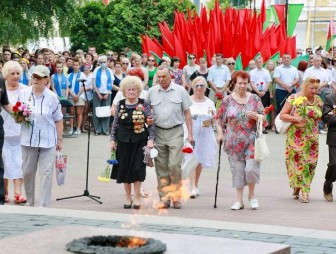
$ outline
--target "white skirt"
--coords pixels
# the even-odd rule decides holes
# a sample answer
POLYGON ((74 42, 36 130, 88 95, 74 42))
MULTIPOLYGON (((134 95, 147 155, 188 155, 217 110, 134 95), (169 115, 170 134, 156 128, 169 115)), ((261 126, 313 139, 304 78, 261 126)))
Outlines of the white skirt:
POLYGON ((22 162, 22 155, 20 141, 20 137, 16 136, 12 137, 5 137, 4 142, 3 150, 2 151, 2 155, 4 166, 4 178, 7 179, 18 179, 23 177, 22 162))

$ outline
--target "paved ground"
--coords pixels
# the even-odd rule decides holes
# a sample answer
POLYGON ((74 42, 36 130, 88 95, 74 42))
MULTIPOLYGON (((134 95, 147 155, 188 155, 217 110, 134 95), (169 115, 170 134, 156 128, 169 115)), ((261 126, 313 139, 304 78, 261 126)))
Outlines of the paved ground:
MULTIPOLYGON (((86 197, 52 202, 51 208, 58 209, 44 209, 44 214, 38 215, 39 208, 22 208, 10 204, 1 209, 0 224, 1 222, 0 237, 7 237, 48 227, 73 224, 86 225, 97 227, 112 227, 116 228, 129 225, 138 227, 142 230, 193 234, 198 235, 224 237, 289 244, 292 248, 292 253, 336 253, 336 235, 334 231, 336 227, 336 220, 334 214, 336 210, 335 202, 329 203, 323 200, 322 189, 324 175, 327 162, 328 152, 325 142, 325 136, 320 135, 320 155, 315 178, 312 185, 309 204, 303 204, 292 199, 287 179, 284 160, 285 136, 271 133, 267 137, 272 154, 262 164, 262 177, 256 193, 260 203, 260 209, 256 211, 248 208, 248 202, 246 197, 245 203, 246 209, 239 211, 232 211, 228 208, 235 202, 235 191, 231 186, 231 176, 225 154, 222 153, 217 209, 213 208, 216 176, 216 169, 208 169, 203 171, 200 184, 201 196, 194 200, 186 200, 182 210, 169 209, 163 212, 153 208, 158 199, 156 189, 155 169, 147 168, 147 179, 144 186, 150 197, 143 200, 143 207, 140 211, 126 210, 122 209, 124 200, 123 187, 114 182, 102 183, 97 180, 97 176, 106 166, 105 162, 109 155, 109 138, 105 136, 91 136, 89 187, 90 194, 100 196, 103 204, 99 204, 86 197), (96 219, 102 214, 109 218, 106 220, 96 219), (87 218, 78 218, 82 213, 87 214, 87 218), (119 216, 123 216, 124 220, 121 224, 119 216), (29 214, 22 215, 28 209, 29 214), (145 217, 144 221, 138 220, 145 217)), ((56 181, 53 187, 53 199, 82 194, 85 188, 87 136, 83 134, 77 138, 64 140, 64 154, 68 154, 69 162, 65 186, 57 186, 56 181)))

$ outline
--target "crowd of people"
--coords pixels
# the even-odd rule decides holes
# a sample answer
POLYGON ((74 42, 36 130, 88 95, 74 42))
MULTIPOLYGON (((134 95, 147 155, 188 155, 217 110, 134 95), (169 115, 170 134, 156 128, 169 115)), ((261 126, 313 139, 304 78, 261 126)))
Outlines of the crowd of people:
MULTIPOLYGON (((158 155, 154 158, 160 201, 157 208, 166 209, 172 205, 176 210, 182 208, 182 164, 184 160, 183 147, 190 143, 197 163, 190 175, 190 197, 195 198, 201 194, 198 186, 203 168, 213 168, 218 144, 223 142, 223 149, 227 153, 232 176, 232 184, 237 194, 232 210, 244 209, 243 196, 244 187, 248 186, 248 200, 252 209, 258 209, 259 203, 254 189, 260 178, 261 162, 253 159, 258 118, 263 122, 263 134, 273 131, 278 134, 274 120, 278 114, 281 120, 292 123, 287 131, 286 148, 286 164, 290 188, 294 199, 301 199, 301 203, 308 203, 310 189, 318 159, 319 135, 328 133, 329 161, 323 190, 326 201, 333 201, 332 191, 333 183, 336 179, 336 153, 333 135, 336 123, 336 48, 324 53, 320 47, 313 52, 311 48, 305 49, 310 61, 301 61, 296 68, 291 63, 291 56, 285 53, 275 62, 270 60, 265 63, 261 55, 251 60, 246 71, 236 69, 234 58, 226 58, 220 53, 213 55, 210 68, 206 58, 198 58, 192 53, 188 55, 188 65, 181 67, 179 57, 157 59, 156 56, 136 53, 127 48, 122 52, 109 51, 99 55, 94 46, 90 46, 86 53, 82 50, 57 52, 44 48, 33 53, 20 47, 15 52, 5 45, 0 56, 1 105, 5 110, 1 114, 0 144, 4 169, 0 160, 0 204, 11 201, 8 191, 9 179, 14 181, 14 203, 35 206, 35 176, 38 166, 41 180, 39 206, 45 207, 50 203, 52 174, 56 150, 62 149, 62 135, 78 136, 90 128, 88 112, 93 110, 93 134, 110 136, 111 148, 115 152, 118 163, 114 166, 110 177, 118 183, 124 183, 125 195, 124 209, 141 209, 141 199, 146 196, 140 185, 146 178, 146 162, 144 150, 157 149, 158 155), (29 106, 28 124, 19 123, 13 116, 13 108, 18 102, 29 106), (98 108, 109 106, 112 114, 105 116, 97 115, 98 108), (65 114, 75 115, 68 125, 61 120, 65 114), (62 108, 65 101, 71 106, 62 108), (24 185, 26 199, 21 190, 24 185)), ((303 54, 298 50, 298 56, 303 54)))

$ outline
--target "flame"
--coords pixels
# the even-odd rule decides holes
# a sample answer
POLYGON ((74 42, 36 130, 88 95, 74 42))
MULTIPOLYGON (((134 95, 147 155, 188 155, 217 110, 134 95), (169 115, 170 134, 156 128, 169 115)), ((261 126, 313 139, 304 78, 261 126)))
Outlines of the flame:
POLYGON ((117 242, 116 247, 129 248, 138 248, 147 244, 147 242, 144 238, 136 237, 122 237, 118 243, 117 242))

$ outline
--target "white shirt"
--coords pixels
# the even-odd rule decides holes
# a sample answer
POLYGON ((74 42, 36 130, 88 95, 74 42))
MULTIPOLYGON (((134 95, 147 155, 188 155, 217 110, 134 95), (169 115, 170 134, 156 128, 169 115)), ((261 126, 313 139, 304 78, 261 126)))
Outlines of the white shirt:
MULTIPOLYGON (((84 72, 84 74, 86 78, 85 87, 86 89, 91 88, 91 90, 87 90, 86 93, 87 93, 88 101, 92 100, 93 98, 93 75, 91 72, 87 77, 85 74, 84 72)), ((85 101, 86 99, 84 90, 80 97, 84 99, 85 101)))
POLYGON ((28 87, 27 89, 20 91, 19 100, 27 105, 32 112, 30 117, 31 123, 30 127, 23 123, 21 126, 21 145, 26 146, 32 147, 51 148, 57 144, 57 133, 56 126, 55 122, 62 120, 63 116, 61 110, 61 106, 56 94, 49 90, 50 89, 45 88, 41 96, 35 96, 32 91, 32 87, 28 87))
MULTIPOLYGON (((274 72, 273 78, 279 78, 287 85, 291 84, 294 80, 299 78, 298 71, 295 67, 290 65, 286 66, 283 64, 277 67, 276 68, 274 72)), ((281 87, 277 82, 276 85, 276 89, 282 90, 286 90, 282 87, 281 87)))
POLYGON ((207 81, 210 81, 214 83, 217 88, 222 88, 225 84, 226 82, 231 80, 231 76, 230 71, 228 67, 224 65, 219 66, 215 65, 211 66, 208 73, 207 81))
POLYGON ((308 77, 315 77, 319 79, 320 79, 320 83, 324 83, 325 81, 329 81, 329 75, 326 69, 325 69, 321 67, 317 68, 313 66, 308 68, 307 68, 305 72, 304 71, 303 80, 304 80, 308 77))
MULTIPOLYGON (((101 76, 101 84, 100 88, 97 87, 100 93, 105 94, 111 94, 111 90, 108 90, 107 87, 108 78, 106 74, 106 71, 110 72, 111 78, 111 87, 113 87, 114 75, 112 71, 108 68, 106 68, 104 72, 102 69, 101 76)), ((94 71, 93 74, 93 78, 95 81, 96 82, 96 78, 98 69, 102 68, 101 67, 97 67, 94 71)), ((97 83, 95 83, 96 84, 97 86, 97 83)))
POLYGON ((268 83, 272 81, 269 71, 264 68, 262 68, 259 70, 258 68, 254 68, 256 69, 251 70, 250 75, 250 79, 259 91, 266 91, 267 82, 268 83))

